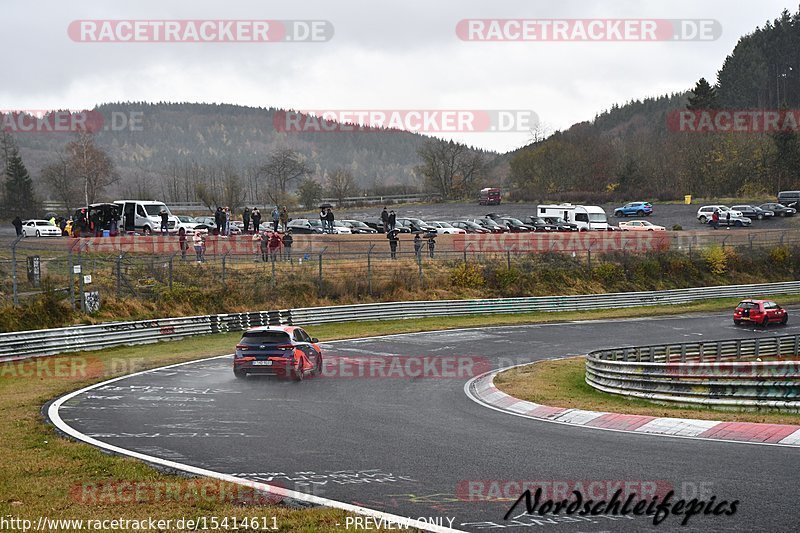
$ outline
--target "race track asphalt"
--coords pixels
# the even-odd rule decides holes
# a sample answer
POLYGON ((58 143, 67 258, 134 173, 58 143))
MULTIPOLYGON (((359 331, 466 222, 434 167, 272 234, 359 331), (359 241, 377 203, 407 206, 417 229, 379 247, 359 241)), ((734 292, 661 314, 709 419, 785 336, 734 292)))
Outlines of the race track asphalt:
MULTIPOLYGON (((59 409, 60 417, 71 427, 102 442, 160 458, 281 486, 402 516, 452 518, 456 530, 601 532, 606 531, 796 531, 799 514, 797 501, 800 460, 797 449, 600 431, 519 418, 490 410, 470 400, 462 390, 469 376, 441 378, 429 367, 427 377, 348 377, 365 358, 418 357, 487 362, 493 368, 589 351, 596 348, 655 343, 781 335, 800 332, 800 326, 760 328, 733 326, 729 313, 618 321, 591 321, 408 334, 322 344, 329 365, 325 375, 297 383, 268 378, 234 379, 230 355, 136 375, 77 394, 59 409), (518 491, 495 492, 523 481, 569 489, 594 487, 584 495, 609 498, 620 482, 659 489, 658 495, 673 487, 677 499, 740 500, 734 516, 697 515, 681 526, 682 517, 670 516, 656 526, 651 517, 575 516, 521 516, 517 519, 503 520, 513 501, 484 498, 520 495, 518 491)), ((524 514, 524 505, 519 505, 512 516, 524 514)))

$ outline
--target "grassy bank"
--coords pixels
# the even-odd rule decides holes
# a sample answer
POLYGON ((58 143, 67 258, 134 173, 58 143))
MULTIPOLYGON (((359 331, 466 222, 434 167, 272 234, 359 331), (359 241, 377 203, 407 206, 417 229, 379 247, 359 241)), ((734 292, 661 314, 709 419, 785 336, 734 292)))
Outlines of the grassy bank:
MULTIPOLYGON (((199 264, 176 261, 173 268, 165 268, 166 262, 140 257, 128 266, 117 284, 114 261, 97 259, 85 263, 92 266, 93 290, 99 291, 103 307, 96 314, 86 315, 72 310, 64 292, 48 290, 41 296, 26 298, 21 306, 0 305, 0 331, 14 331, 118 320, 146 319, 190 315, 390 301, 565 295, 660 290, 691 287, 796 280, 800 275, 800 249, 779 246, 740 252, 733 248, 714 247, 690 255, 670 251, 654 252, 646 255, 621 253, 593 254, 592 258, 552 253, 507 256, 503 253, 480 258, 423 260, 422 268, 412 259, 372 261, 369 273, 364 258, 326 262, 321 281, 316 261, 282 262, 273 270, 272 265, 252 261, 227 264, 223 283, 220 264, 199 264)), ((44 288, 64 288, 65 279, 47 279, 44 288)))

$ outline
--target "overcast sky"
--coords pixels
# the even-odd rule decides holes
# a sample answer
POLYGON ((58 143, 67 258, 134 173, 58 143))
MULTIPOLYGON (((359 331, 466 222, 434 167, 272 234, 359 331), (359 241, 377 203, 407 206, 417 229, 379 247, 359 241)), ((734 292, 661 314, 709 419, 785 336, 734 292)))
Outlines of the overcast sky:
MULTIPOLYGON (((306 1, 232 0, 156 1, 88 0, 54 1, 2 0, 3 71, 0 86, 0 109, 84 108, 111 101, 223 102, 244 105, 301 109, 438 109, 533 110, 547 131, 566 128, 575 122, 592 119, 596 113, 627 100, 685 90, 702 76, 715 81, 717 70, 740 36, 777 17, 784 8, 795 12, 798 6, 784 1, 676 0, 644 1, 443 0, 363 1, 328 0, 306 1), (86 43, 72 41, 66 31, 71 21, 83 19, 310 19, 330 21, 336 33, 328 43, 86 43), (464 42, 455 35, 457 21, 470 18, 545 19, 643 18, 654 19, 716 19, 722 26, 722 36, 711 42, 464 42)), ((491 150, 508 151, 528 143, 529 132, 458 134, 450 136, 491 150)))

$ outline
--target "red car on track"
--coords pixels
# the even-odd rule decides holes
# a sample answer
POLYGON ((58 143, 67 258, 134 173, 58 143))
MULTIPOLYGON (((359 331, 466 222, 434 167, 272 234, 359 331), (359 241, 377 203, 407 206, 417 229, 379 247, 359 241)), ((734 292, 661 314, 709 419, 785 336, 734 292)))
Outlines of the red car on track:
POLYGON ((257 375, 270 375, 291 378, 297 381, 302 380, 306 375, 321 374, 323 361, 322 351, 318 345, 318 339, 310 337, 302 328, 293 326, 265 326, 247 329, 236 346, 233 362, 233 373, 238 378, 245 378, 248 374, 257 375))
POLYGON ((758 300, 748 299, 740 302, 735 309, 733 318, 734 324, 738 325, 744 322, 752 322, 765 327, 771 322, 775 323, 786 324, 788 321, 788 312, 773 301, 767 300, 758 300))

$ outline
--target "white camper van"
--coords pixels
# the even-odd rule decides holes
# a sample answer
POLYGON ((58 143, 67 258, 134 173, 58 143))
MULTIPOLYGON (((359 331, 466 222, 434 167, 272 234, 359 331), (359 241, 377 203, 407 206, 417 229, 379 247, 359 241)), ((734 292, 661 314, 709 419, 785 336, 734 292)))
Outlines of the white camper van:
POLYGON ((537 206, 537 216, 542 217, 560 217, 566 221, 577 225, 580 231, 593 230, 600 230, 604 231, 608 230, 607 216, 605 212, 601 207, 597 206, 571 205, 573 204, 557 204, 541 205, 537 206))
POLYGON ((164 211, 169 214, 168 225, 168 229, 169 233, 176 233, 180 223, 179 219, 171 213, 169 209, 163 202, 144 200, 119 200, 114 202, 122 207, 122 219, 120 223, 120 228, 125 232, 141 232, 147 235, 160 232, 161 222, 161 212, 164 211))

